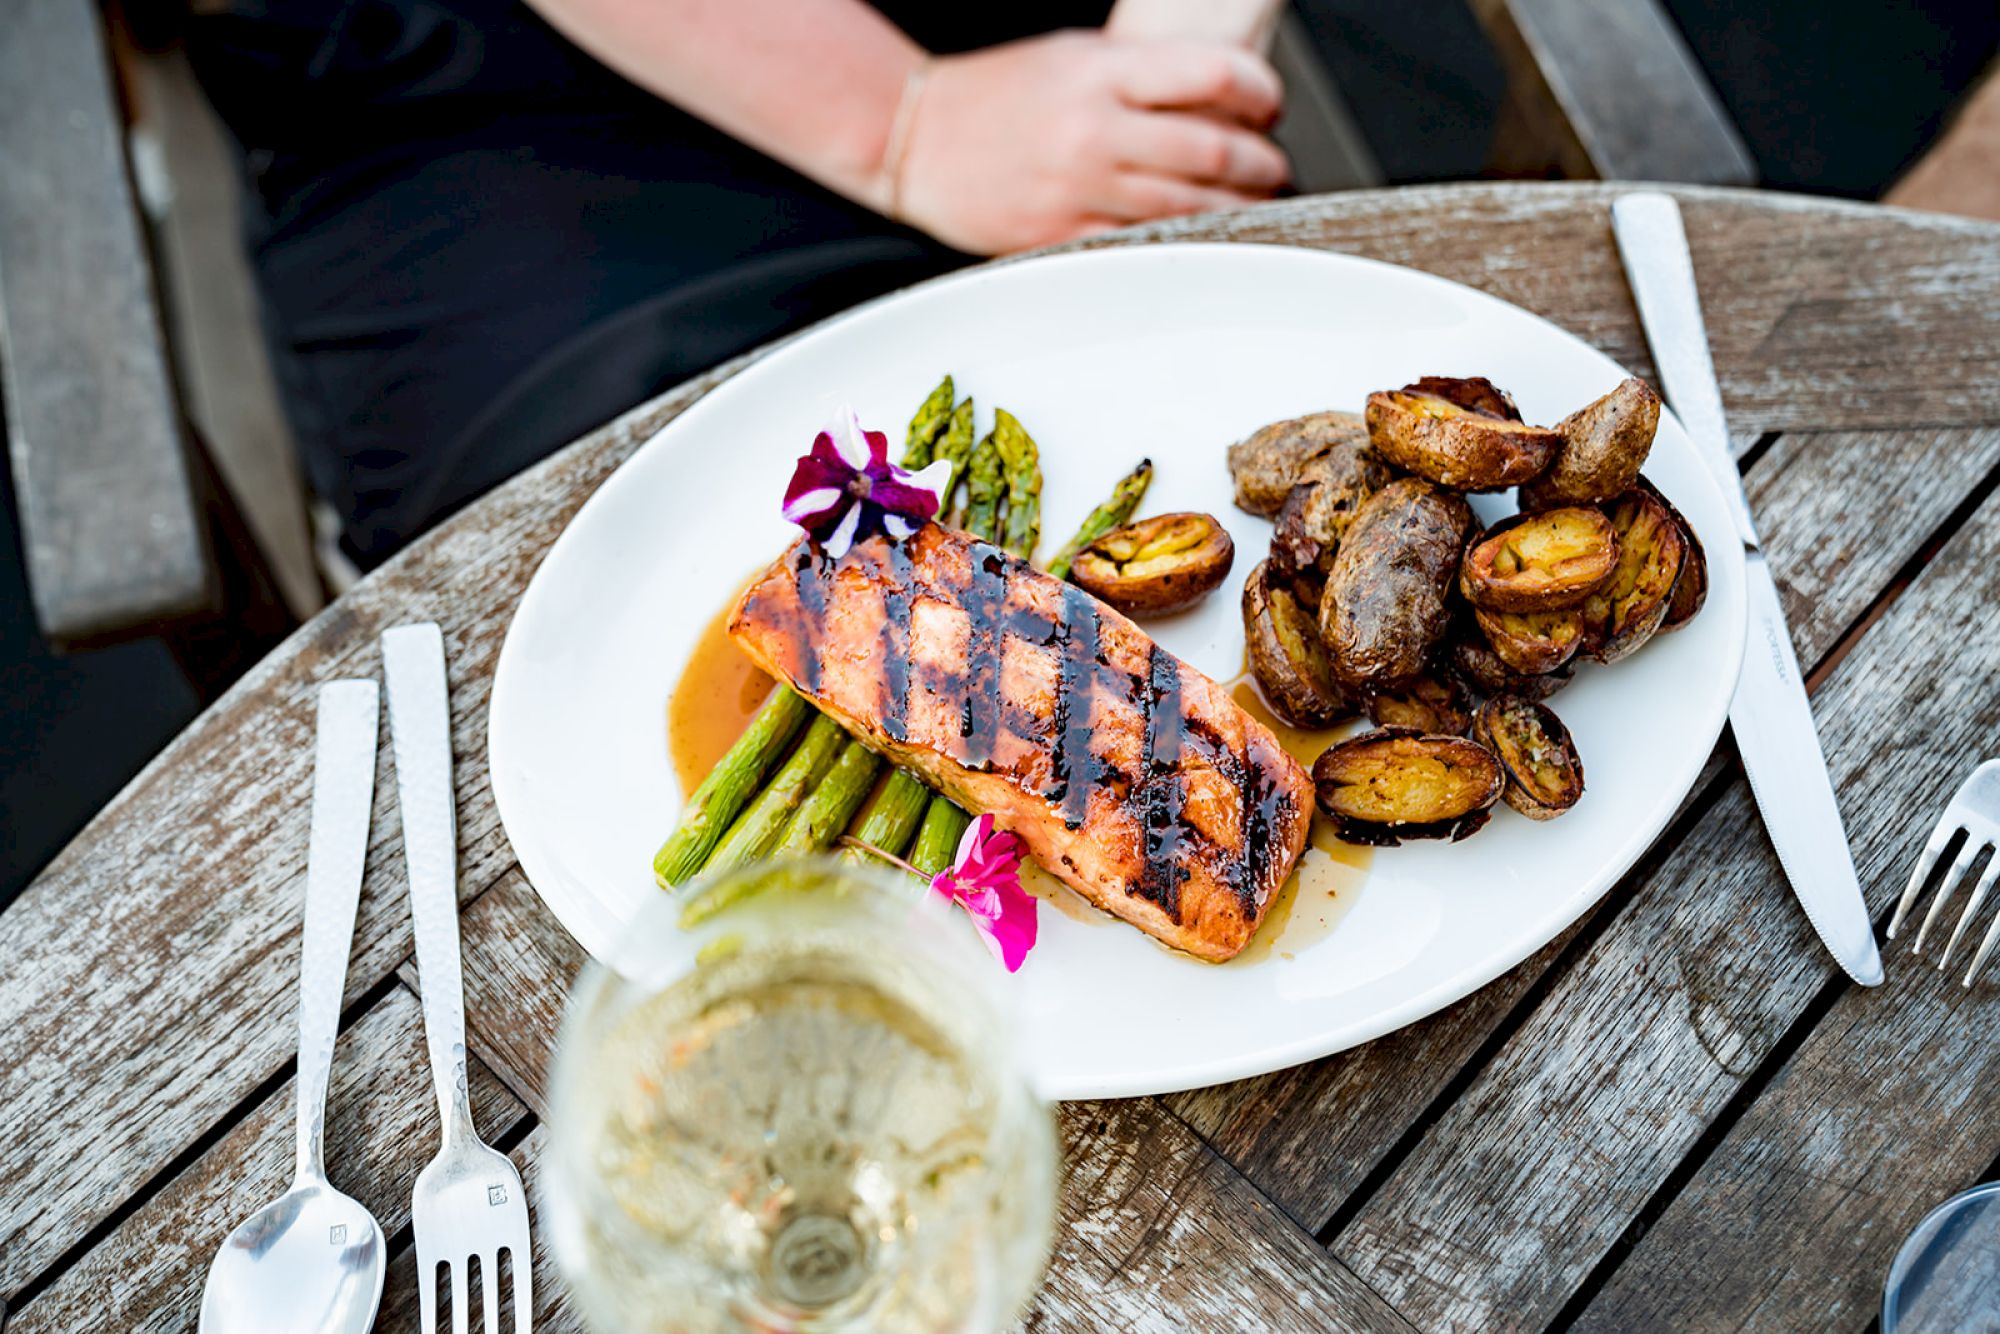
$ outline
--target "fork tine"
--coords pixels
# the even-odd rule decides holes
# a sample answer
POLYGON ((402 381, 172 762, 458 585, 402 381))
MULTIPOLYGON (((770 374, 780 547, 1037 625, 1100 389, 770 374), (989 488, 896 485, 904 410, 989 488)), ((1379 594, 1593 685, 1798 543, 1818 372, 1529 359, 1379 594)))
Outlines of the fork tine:
POLYGON ((1969 900, 1940 956, 1938 969, 1942 969, 1966 932, 1996 878, 2000 878, 2000 847, 1990 843, 1983 846, 1992 853, 1973 888, 1969 900))
MULTIPOLYGON (((1959 853, 1941 881, 1934 899, 1920 927, 1912 948, 1915 954, 1921 955, 1925 939, 1933 923, 1969 871, 1980 847, 1968 833, 1959 853)), ((1938 967, 1944 967, 1941 959, 1938 967)))
POLYGON ((1988 930, 1963 980, 1963 985, 1968 988, 1973 985, 1974 978, 1995 948, 1996 942, 2000 942, 2000 916, 1988 930))
POLYGON ((468 1264, 467 1260, 459 1260, 449 1265, 451 1288, 451 1310, 453 1334, 469 1334, 469 1294, 467 1270, 468 1264))
POLYGON ((526 1246, 518 1249, 508 1248, 513 1274, 515 1334, 531 1334, 533 1321, 532 1261, 526 1246))
POLYGON ((1886 938, 1894 939, 1938 859, 1959 828, 1948 811, 1934 829, 1920 855, 1886 932, 1886 938))
POLYGON ((482 1306, 486 1334, 501 1334, 500 1327, 499 1291, 498 1274, 499 1256, 497 1250, 480 1256, 480 1273, 482 1289, 482 1306))
POLYGON ((419 1265, 420 1325, 421 1334, 437 1334, 437 1270, 435 1266, 427 1264, 420 1259, 419 1265))

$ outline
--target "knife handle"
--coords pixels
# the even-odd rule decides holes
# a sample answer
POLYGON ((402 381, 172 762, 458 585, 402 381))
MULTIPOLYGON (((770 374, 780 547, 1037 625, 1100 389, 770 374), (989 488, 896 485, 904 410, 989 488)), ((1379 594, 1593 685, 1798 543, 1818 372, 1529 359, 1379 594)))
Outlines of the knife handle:
POLYGON ((1743 543, 1754 548, 1758 540, 1740 472, 1731 453, 1723 403, 1716 378, 1680 208, 1672 197, 1655 191, 1621 195, 1612 204, 1614 233, 1669 406, 1685 427, 1703 461, 1722 490, 1743 543))
POLYGON ((434 623, 393 627, 381 639, 425 1031, 446 1145, 473 1134, 467 1095, 462 978, 456 890, 456 829, 445 656, 441 632, 434 623))
POLYGON ((317 695, 315 751, 299 985, 296 1172, 300 1181, 324 1180, 323 1147, 326 1096, 367 851, 374 787, 379 719, 378 687, 372 680, 340 680, 323 685, 317 695))

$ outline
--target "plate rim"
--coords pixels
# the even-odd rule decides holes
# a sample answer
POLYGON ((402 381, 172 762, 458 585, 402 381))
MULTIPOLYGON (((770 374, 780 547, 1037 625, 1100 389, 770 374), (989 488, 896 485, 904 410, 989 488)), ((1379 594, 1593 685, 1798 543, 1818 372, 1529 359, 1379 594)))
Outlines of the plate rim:
MULTIPOLYGON (((1253 252, 1333 265, 1392 271, 1531 320, 1629 375, 1609 354, 1546 316, 1478 288, 1417 268, 1335 250, 1280 243, 1170 240, 1096 246, 1012 257, 943 275, 873 298, 761 349, 745 366, 705 391, 640 444, 599 482, 543 554, 513 610, 493 673, 486 726, 489 782, 496 812, 520 870, 540 901, 594 962, 620 920, 585 883, 570 883, 589 903, 568 898, 561 907, 541 885, 563 876, 531 827, 509 817, 510 800, 527 801, 526 793, 514 793, 503 722, 519 673, 516 628, 547 587, 543 573, 562 555, 589 515, 632 465, 692 418, 696 422, 748 372, 888 305, 950 287, 976 288, 1004 279, 1019 269, 1160 260, 1184 255, 1253 252)), ((1576 892, 1549 911, 1555 927, 1516 956, 1506 949, 1366 1018, 1284 1044, 1170 1069, 1159 1074, 1035 1080, 1042 1094, 1054 1101, 1166 1094, 1271 1073, 1351 1049, 1439 1012, 1509 972, 1567 930, 1634 868, 1678 814, 1729 719, 1727 695, 1722 706, 1669 785, 1678 796, 1649 827, 1635 825, 1576 892)), ((1747 638, 1746 563, 1741 544, 1716 540, 1705 547, 1711 566, 1722 564, 1730 574, 1711 583, 1731 591, 1738 615, 1726 636, 1720 670, 1733 685, 1740 673, 1747 638)), ((1727 506, 1718 481, 1703 467, 1698 475, 1719 507, 1727 506)), ((1686 436, 1686 426, 1664 405, 1661 414, 1686 436)))

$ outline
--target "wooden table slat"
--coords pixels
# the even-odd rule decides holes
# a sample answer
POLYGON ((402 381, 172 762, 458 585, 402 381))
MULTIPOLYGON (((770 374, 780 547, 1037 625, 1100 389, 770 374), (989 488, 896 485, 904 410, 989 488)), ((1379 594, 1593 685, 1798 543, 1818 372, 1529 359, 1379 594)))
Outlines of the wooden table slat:
MULTIPOLYGON (((28 1304, 11 1313, 8 1334, 107 1328, 129 1331, 193 1329, 207 1268, 226 1236, 255 1209, 281 1195, 290 1184, 295 1130, 295 1085, 289 1080, 28 1304)), ((407 1225, 414 1178, 437 1147, 438 1121, 417 1002, 398 986, 352 1024, 337 1044, 328 1107, 326 1154, 329 1180, 368 1207, 388 1237, 407 1225)), ((497 1136, 526 1119, 527 1112, 476 1059, 469 1068, 473 1115, 483 1134, 497 1136)))
POLYGON ((1894 989, 1847 990, 1583 1312, 1579 1324, 1586 1330, 1623 1331, 1645 1323, 1767 1331, 1862 1326, 1879 1311, 1882 1284, 1897 1247, 1927 1210, 1982 1178, 2000 1155, 2000 1118, 1992 1113, 1992 1090, 2000 1074, 2000 990, 1991 985, 1967 991, 1959 983, 1971 953, 1964 946, 1950 973, 1940 973, 1907 953, 1908 937, 1884 951, 1894 989))
MULTIPOLYGON (((1808 1004, 1838 974, 1790 894, 1743 783, 1736 780, 1694 834, 1675 852, 1332 1243, 1332 1251, 1420 1326, 1536 1327, 1554 1316, 1739 1087, 1755 1073, 1808 1004)), ((1990 611, 2000 592, 2000 497, 1982 507, 1819 690, 1814 708, 1871 908, 1880 913, 1901 889, 1901 873, 1952 785, 1990 747, 2000 715, 1991 683, 2000 672, 2000 622, 1990 611)), ((1825 1327, 1815 1313, 1792 1311, 1808 1327, 1825 1327)))

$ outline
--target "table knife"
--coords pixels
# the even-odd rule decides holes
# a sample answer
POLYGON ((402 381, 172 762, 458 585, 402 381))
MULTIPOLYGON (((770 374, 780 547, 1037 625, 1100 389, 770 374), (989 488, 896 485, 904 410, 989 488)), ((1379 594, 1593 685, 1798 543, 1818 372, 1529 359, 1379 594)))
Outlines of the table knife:
POLYGON ((1745 555, 1748 640, 1728 716, 1753 794, 1787 878, 1817 934, 1850 977, 1868 987, 1883 981, 1882 964, 1774 580, 1758 539, 1742 480, 1728 446, 1727 429, 1680 211, 1674 199, 1660 192, 1623 194, 1612 205, 1614 234, 1668 401, 1725 497, 1745 555))

